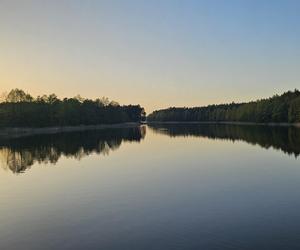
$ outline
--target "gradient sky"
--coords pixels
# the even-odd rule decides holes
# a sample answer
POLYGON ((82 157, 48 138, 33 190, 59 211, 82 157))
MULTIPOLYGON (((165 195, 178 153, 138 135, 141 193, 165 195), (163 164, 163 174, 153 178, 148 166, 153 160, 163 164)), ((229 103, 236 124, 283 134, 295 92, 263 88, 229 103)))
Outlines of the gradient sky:
POLYGON ((268 96, 300 87, 300 1, 278 0, 185 0, 142 0, 136 1, 126 0, 88 1, 44 0, 34 1, 0 0, 0 93, 16 87, 23 89, 35 95, 57 93, 59 97, 80 95, 92 98, 106 96, 123 104, 138 103, 145 107, 147 112, 160 108, 172 106, 194 106, 235 101, 246 101, 268 96))

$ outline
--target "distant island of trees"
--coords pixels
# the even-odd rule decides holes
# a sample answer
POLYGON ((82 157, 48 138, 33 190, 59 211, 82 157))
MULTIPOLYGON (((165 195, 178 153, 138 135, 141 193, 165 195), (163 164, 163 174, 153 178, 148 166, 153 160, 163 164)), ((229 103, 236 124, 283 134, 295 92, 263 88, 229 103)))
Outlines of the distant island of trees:
POLYGON ((300 123, 300 90, 295 90, 293 91, 289 91, 281 95, 276 95, 267 99, 263 99, 246 103, 242 103, 236 104, 236 103, 216 105, 210 105, 205 107, 179 108, 173 107, 166 109, 154 111, 154 112, 147 116, 147 121, 152 122, 238 122, 261 123, 300 123))
POLYGON ((19 89, 13 89, 7 94, 2 94, 0 105, 0 127, 39 127, 62 126, 92 125, 105 124, 111 124, 131 122, 139 122, 145 119, 145 110, 139 105, 125 105, 121 106, 117 102, 111 101, 104 97, 96 100, 86 99, 79 96, 72 98, 59 99, 55 94, 39 96, 35 99, 29 94, 19 89))

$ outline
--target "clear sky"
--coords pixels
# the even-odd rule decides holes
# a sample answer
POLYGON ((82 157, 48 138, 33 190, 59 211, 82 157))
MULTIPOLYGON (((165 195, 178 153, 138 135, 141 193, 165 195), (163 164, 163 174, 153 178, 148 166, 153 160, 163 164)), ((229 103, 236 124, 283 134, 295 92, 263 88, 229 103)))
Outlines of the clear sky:
POLYGON ((106 96, 123 104, 142 104, 148 113, 155 109, 173 106, 194 106, 235 101, 245 101, 265 97, 300 87, 300 1, 296 0, 164 0, 109 0, 105 1, 47 0, 27 1, 0 0, 0 92, 9 90, 16 87, 23 89, 35 95, 57 93, 59 97, 80 95, 92 98, 106 96))

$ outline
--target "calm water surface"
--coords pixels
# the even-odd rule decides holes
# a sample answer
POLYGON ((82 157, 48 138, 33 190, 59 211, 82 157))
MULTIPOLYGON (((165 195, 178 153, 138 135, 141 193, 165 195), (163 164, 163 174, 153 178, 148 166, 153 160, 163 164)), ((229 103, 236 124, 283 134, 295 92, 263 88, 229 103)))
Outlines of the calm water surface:
POLYGON ((150 250, 221 249, 300 249, 300 161, 298 157, 300 150, 300 129, 283 127, 244 126, 230 125, 150 125, 147 127, 115 129, 4 139, 0 139, 0 199, 0 249, 61 249, 150 250))

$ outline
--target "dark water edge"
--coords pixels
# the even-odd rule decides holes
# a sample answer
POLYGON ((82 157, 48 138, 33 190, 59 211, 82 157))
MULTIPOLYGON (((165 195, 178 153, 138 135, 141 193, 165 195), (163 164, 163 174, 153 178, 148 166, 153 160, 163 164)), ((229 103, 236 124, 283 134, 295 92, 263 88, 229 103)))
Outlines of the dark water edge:
POLYGON ((174 125, 183 125, 185 124, 190 125, 194 124, 202 125, 200 124, 207 125, 242 125, 263 126, 267 126, 278 127, 276 126, 285 127, 295 127, 300 128, 300 123, 262 123, 240 122, 199 122, 195 121, 185 122, 170 121, 166 122, 159 122, 133 122, 113 124, 86 125, 74 126, 50 127, 35 128, 27 127, 4 128, 0 128, 0 139, 12 138, 16 138, 26 136, 38 135, 43 134, 52 134, 70 132, 78 132, 83 131, 103 129, 116 128, 126 128, 137 127, 141 125, 147 125, 151 126, 160 125, 169 125, 167 124, 174 125))
POLYGON ((134 122, 130 122, 128 123, 108 124, 90 125, 70 126, 54 127, 32 128, 0 128, 0 139, 13 138, 36 135, 45 134, 52 134, 70 132, 76 132, 92 130, 106 129, 113 128, 128 128, 137 127, 141 125, 141 123, 134 122))
POLYGON ((198 125, 204 124, 218 125, 217 124, 223 125, 221 124, 230 125, 244 125, 263 126, 270 126, 274 127, 278 126, 289 127, 296 127, 300 128, 300 123, 265 123, 247 122, 221 122, 223 121, 216 122, 210 121, 206 122, 196 121, 185 121, 181 122, 177 121, 160 121, 162 122, 156 121, 148 121, 147 124, 151 125, 151 124, 155 125, 156 124, 177 124, 181 125, 188 124, 200 124, 198 125))

